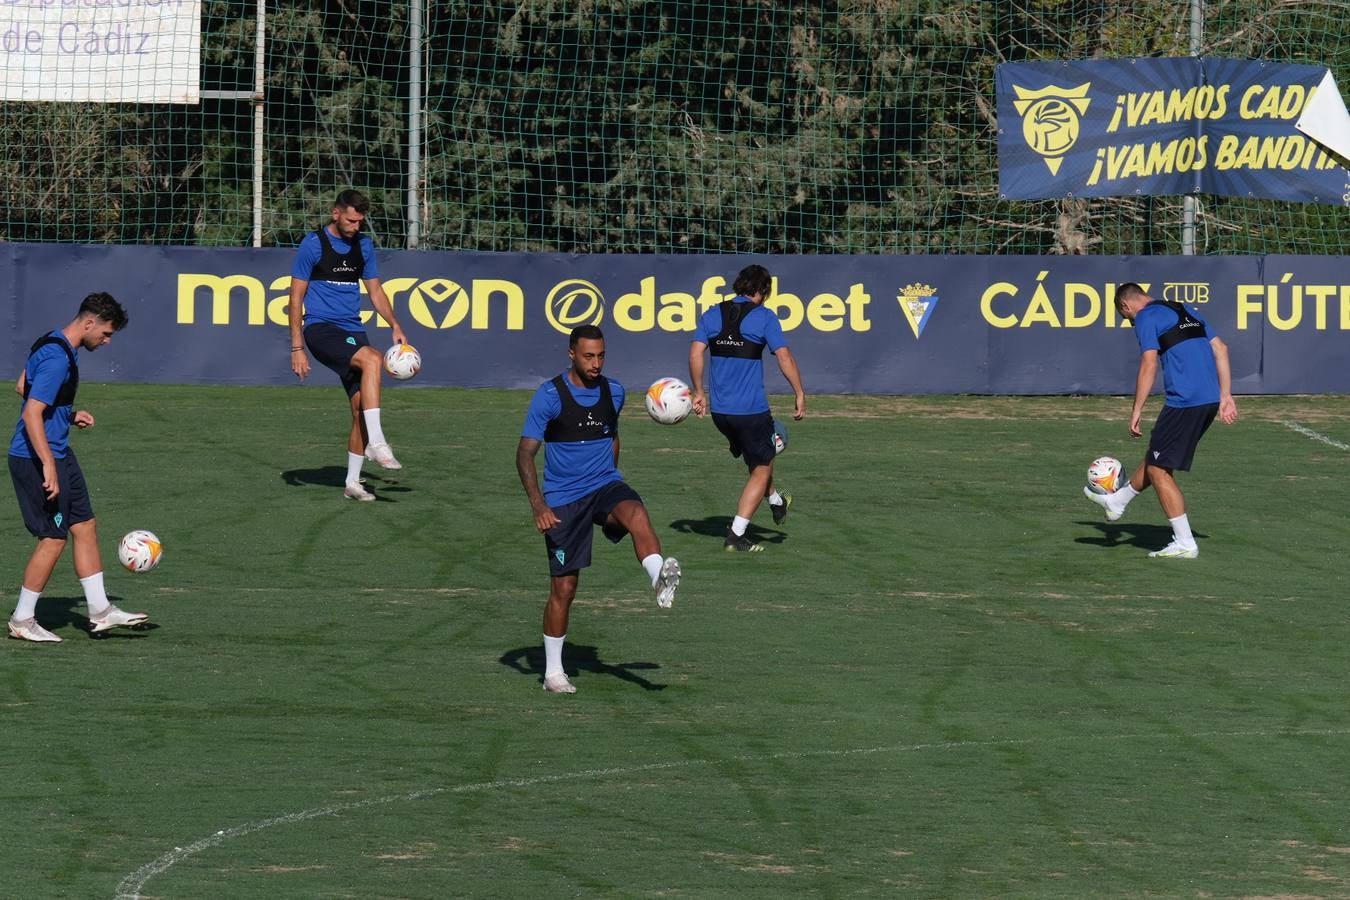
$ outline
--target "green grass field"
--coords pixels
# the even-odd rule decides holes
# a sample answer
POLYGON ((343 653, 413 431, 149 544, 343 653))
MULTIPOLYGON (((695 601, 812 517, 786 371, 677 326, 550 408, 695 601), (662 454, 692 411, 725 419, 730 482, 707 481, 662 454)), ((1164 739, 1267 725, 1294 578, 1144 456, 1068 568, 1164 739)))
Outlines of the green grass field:
MULTIPOLYGON (((367 476, 383 503, 344 502, 340 486, 346 415, 334 384, 299 389, 169 388, 85 385, 80 398, 99 424, 74 438, 94 496, 114 602, 153 615, 153 627, 90 639, 78 584, 64 559, 37 613, 66 642, 2 647, 6 897, 281 898, 926 896, 931 897, 1350 897, 1350 726, 1345 551, 1350 541, 1350 399, 1240 398, 1241 422, 1213 428, 1183 485, 1202 552, 1196 561, 1148 559, 1170 532, 1151 492, 1110 525, 1079 494, 1087 462, 1105 452, 1135 462, 1144 449, 1125 435, 1128 401, 1120 398, 814 398, 778 470, 796 505, 781 530, 762 512, 752 530, 769 548, 753 556, 722 553, 721 539, 743 476, 706 420, 666 429, 646 420, 635 397, 624 417, 622 467, 686 574, 672 610, 658 610, 629 546, 600 543, 573 610, 567 660, 579 693, 568 698, 540 691, 545 556, 513 467, 527 392, 394 389, 385 398, 385 426, 406 469, 367 476), (115 566, 115 540, 132 527, 156 530, 168 547, 158 571, 134 577, 115 566)), ((30 543, 11 499, 0 519, 5 611, 11 610, 30 543)))

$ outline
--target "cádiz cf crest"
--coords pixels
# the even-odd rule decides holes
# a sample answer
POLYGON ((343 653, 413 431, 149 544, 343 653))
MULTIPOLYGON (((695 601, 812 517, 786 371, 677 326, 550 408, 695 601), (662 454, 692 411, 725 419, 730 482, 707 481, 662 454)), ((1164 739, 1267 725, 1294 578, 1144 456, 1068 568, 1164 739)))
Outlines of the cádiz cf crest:
POLYGON ((1086 83, 1074 88, 1066 88, 1053 85, 1037 90, 1012 85, 1017 99, 1013 101, 1014 108, 1022 118, 1022 133, 1029 147, 1043 158, 1052 175, 1057 174, 1064 156, 1075 144, 1080 134, 1081 118, 1091 102, 1087 95, 1091 83, 1086 83))
POLYGON ((916 283, 905 286, 899 293, 897 300, 916 338, 920 337, 939 299, 930 285, 916 283))

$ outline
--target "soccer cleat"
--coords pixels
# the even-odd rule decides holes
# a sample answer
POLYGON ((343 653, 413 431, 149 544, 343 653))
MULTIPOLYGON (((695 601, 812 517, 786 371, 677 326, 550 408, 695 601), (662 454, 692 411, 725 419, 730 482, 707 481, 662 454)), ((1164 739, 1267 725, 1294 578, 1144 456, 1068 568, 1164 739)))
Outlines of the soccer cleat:
POLYGON ((681 568, 677 559, 673 557, 667 557, 663 563, 656 583, 656 599, 659 607, 664 608, 671 607, 681 576, 681 568))
POLYGON ((792 497, 790 494, 779 492, 783 502, 777 505, 771 503, 769 504, 774 524, 778 525, 783 523, 787 517, 789 509, 792 503, 792 497))
POLYGON ((554 675, 546 675, 543 682, 543 689, 547 692, 556 693, 571 694, 576 692, 575 686, 571 684, 565 673, 559 673, 554 675))
POLYGON ((110 605, 99 617, 90 616, 91 633, 101 633, 115 628, 135 625, 148 621, 148 615, 144 613, 127 613, 115 605, 110 605))
POLYGON ((375 462, 385 469, 394 470, 400 469, 403 467, 394 456, 391 448, 387 442, 379 442, 368 445, 365 451, 366 458, 375 462))
POLYGON ((1124 508, 1116 508, 1110 501, 1110 495, 1102 495, 1094 492, 1084 485, 1083 492, 1088 499, 1102 507, 1108 521, 1114 521, 1120 518, 1124 512, 1124 508))
POLYGON ((763 548, 761 545, 752 541, 745 535, 735 535, 732 531, 728 530, 724 544, 724 550, 730 552, 762 552, 763 548))
POLYGON ((360 501, 373 501, 377 499, 375 495, 366 489, 360 482, 354 481, 348 481, 344 488, 344 497, 360 501))
POLYGON ((18 620, 11 618, 8 623, 9 635, 13 638, 35 642, 61 642, 62 638, 45 629, 33 618, 18 620))
POLYGON ((1150 552, 1148 555, 1152 558, 1175 558, 1194 559, 1198 557, 1198 547, 1186 547, 1174 540, 1165 547, 1160 550, 1150 552))

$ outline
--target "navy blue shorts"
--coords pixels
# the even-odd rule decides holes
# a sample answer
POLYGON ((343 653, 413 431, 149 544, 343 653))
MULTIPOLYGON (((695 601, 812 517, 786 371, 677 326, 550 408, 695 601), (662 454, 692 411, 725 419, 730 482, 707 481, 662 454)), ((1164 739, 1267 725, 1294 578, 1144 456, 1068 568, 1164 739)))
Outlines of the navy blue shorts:
POLYGON ((549 557, 550 576, 559 576, 590 566, 591 560, 593 525, 600 525, 604 534, 611 542, 618 543, 628 533, 621 525, 608 526, 606 522, 613 509, 621 503, 630 500, 642 501, 640 495, 623 481, 614 481, 577 500, 552 510, 560 519, 559 524, 545 532, 544 536, 549 557))
POLYGON ((352 358, 361 347, 370 346, 370 341, 365 331, 350 332, 329 323, 320 322, 306 326, 303 333, 306 346, 317 361, 338 374, 349 398, 358 393, 360 388, 361 371, 351 366, 352 358))
POLYGON ((773 438, 774 422, 771 412, 746 415, 732 415, 713 412, 712 418, 716 427, 729 440, 729 449, 733 457, 742 457, 748 468, 773 464, 776 454, 773 438))
POLYGON ((86 482, 73 450, 68 450, 66 457, 55 459, 59 491, 56 501, 49 501, 43 488, 42 466, 40 460, 9 455, 9 469, 24 523, 30 533, 39 538, 67 539, 70 526, 94 519, 86 482))
POLYGON ((1215 419, 1220 404, 1216 403, 1184 408, 1163 407, 1151 431, 1146 459, 1147 464, 1178 471, 1189 471, 1199 441, 1215 419))

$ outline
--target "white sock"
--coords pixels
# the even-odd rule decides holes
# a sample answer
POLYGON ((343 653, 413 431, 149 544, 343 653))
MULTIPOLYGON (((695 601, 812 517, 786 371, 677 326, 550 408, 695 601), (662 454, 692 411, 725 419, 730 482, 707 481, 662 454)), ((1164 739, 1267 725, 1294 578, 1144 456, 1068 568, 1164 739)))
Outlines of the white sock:
POLYGON ((1168 519, 1173 528, 1174 538, 1179 545, 1188 548, 1196 548, 1197 544, 1192 533, 1187 514, 1183 514, 1179 517, 1168 519))
POLYGON ((89 614, 93 616, 101 615, 109 608, 110 604, 105 591, 103 573, 102 571, 80 579, 84 592, 89 614))
POLYGON ((783 500, 781 494, 775 489, 768 497, 768 503, 773 506, 783 505, 783 500))
POLYGON ((1131 500, 1138 496, 1140 492, 1134 489, 1131 482, 1127 480, 1124 485, 1110 496, 1113 503, 1123 509, 1128 505, 1131 500))
POLYGON ((738 536, 743 536, 748 528, 749 520, 738 515, 733 518, 731 527, 732 533, 738 536))
POLYGON ((363 409, 363 416, 366 426, 368 440, 369 444, 386 443, 386 439, 382 430, 380 413, 381 415, 381 408, 363 409))
POLYGON ((364 462, 364 455, 353 453, 349 451, 347 455, 347 468, 346 483, 359 482, 362 466, 364 462))
POLYGON ((25 587, 21 587, 18 601, 12 618, 21 621, 35 617, 35 606, 42 592, 31 590, 25 587))
POLYGON ((655 587, 660 574, 663 562, 663 557, 659 554, 651 554, 642 559, 641 564, 644 569, 649 576, 653 587, 655 587))
POLYGON ((544 635, 544 644, 546 659, 545 677, 559 674, 563 674, 562 657, 562 650, 566 635, 555 637, 544 635))

